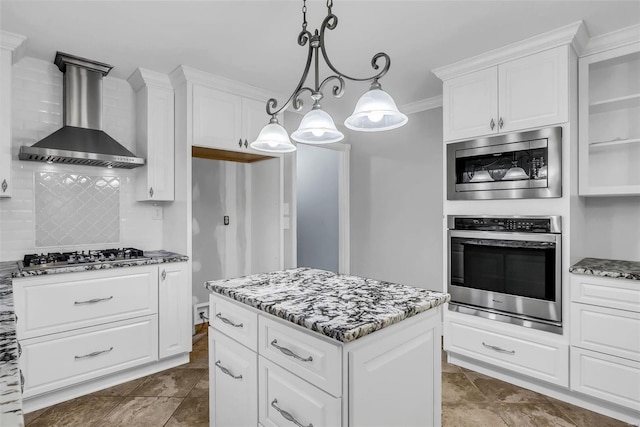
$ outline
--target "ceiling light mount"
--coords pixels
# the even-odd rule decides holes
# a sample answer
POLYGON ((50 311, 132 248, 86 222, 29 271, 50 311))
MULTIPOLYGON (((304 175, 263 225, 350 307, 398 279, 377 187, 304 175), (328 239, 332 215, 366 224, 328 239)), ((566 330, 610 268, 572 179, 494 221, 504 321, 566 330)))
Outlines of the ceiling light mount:
MULTIPOLYGON (((372 69, 379 71, 372 76, 360 78, 349 76, 337 70, 328 57, 325 46, 325 31, 336 29, 339 19, 332 13, 333 1, 327 0, 327 14, 322 23, 318 32, 317 28, 313 34, 307 30, 306 12, 307 12, 306 0, 303 0, 302 14, 303 16, 302 29, 297 38, 299 46, 308 45, 308 55, 302 75, 294 91, 284 104, 278 108, 278 101, 273 97, 266 102, 266 113, 272 117, 267 127, 275 124, 283 129, 277 133, 287 138, 277 142, 279 147, 288 147, 288 151, 294 151, 295 147, 289 139, 283 127, 278 124, 277 116, 290 106, 296 111, 300 111, 303 106, 302 94, 308 92, 313 102, 312 109, 304 116, 298 129, 290 137, 301 143, 316 144, 338 142, 345 136, 336 128, 331 116, 322 109, 320 101, 324 96, 323 91, 328 84, 332 83, 331 94, 336 98, 341 98, 344 93, 345 80, 358 81, 372 81, 369 90, 360 98, 353 113, 345 122, 345 126, 353 130, 371 132, 391 129, 404 125, 407 121, 407 116, 399 112, 393 99, 381 89, 379 81, 390 69, 390 56, 382 52, 375 54, 371 60, 372 69), (320 54, 333 74, 320 81, 319 66, 320 54), (314 82, 312 87, 304 86, 313 62, 314 82)), ((252 148, 263 151, 269 151, 275 141, 266 142, 261 140, 262 132, 257 140, 251 143, 252 148)))

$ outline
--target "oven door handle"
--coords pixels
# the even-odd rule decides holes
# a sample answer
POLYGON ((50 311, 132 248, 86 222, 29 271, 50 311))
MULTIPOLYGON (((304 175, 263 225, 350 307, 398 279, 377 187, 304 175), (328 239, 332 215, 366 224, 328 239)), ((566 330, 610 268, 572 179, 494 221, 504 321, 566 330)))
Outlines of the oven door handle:
POLYGON ((554 242, 559 245, 562 235, 553 233, 529 233, 509 232, 487 231, 452 230, 448 230, 449 238, 455 237, 459 238, 484 239, 489 240, 520 241, 547 242, 554 242))

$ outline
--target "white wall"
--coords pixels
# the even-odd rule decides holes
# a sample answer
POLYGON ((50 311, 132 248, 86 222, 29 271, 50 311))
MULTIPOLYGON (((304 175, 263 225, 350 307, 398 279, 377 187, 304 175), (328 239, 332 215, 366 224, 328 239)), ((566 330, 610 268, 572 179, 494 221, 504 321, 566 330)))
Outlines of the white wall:
MULTIPOLYGON (((120 242, 108 246, 133 247, 145 250, 162 249, 163 220, 153 220, 153 205, 135 201, 135 171, 123 169, 114 169, 80 166, 67 166, 34 162, 18 161, 17 156, 20 145, 31 145, 62 127, 62 74, 52 62, 26 57, 14 65, 12 79, 13 98, 12 107, 12 152, 13 198, 0 199, 0 261, 20 260, 24 254, 46 252, 97 249, 106 245, 85 245, 69 247, 54 246, 43 248, 35 247, 35 206, 34 173, 40 171, 69 172, 97 176, 119 176, 121 181, 120 196, 120 242)), ((135 154, 135 94, 127 81, 106 76, 103 81, 103 127, 106 132, 135 154)))
POLYGON ((442 134, 442 109, 438 108, 410 115, 408 124, 399 129, 377 133, 348 132, 351 145, 351 274, 436 290, 443 290, 442 263, 442 217, 443 213, 442 158, 443 149, 442 134))
POLYGON ((340 152, 318 146, 298 144, 297 157, 297 258, 298 266, 317 268, 330 271, 338 272, 339 266, 339 211, 338 207, 339 197, 339 170, 340 152))
POLYGON ((586 248, 584 252, 587 257, 640 261, 640 197, 590 197, 585 199, 586 232, 586 248))

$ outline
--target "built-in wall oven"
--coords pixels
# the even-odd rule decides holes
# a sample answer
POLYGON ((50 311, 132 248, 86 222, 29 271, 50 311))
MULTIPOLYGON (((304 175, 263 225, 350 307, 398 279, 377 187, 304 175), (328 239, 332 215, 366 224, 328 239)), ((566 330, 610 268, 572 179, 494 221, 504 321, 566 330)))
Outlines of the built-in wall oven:
POLYGON ((561 216, 512 216, 508 217, 486 216, 463 216, 449 215, 448 220, 448 291, 451 296, 450 310, 456 311, 562 334, 561 237, 561 216))

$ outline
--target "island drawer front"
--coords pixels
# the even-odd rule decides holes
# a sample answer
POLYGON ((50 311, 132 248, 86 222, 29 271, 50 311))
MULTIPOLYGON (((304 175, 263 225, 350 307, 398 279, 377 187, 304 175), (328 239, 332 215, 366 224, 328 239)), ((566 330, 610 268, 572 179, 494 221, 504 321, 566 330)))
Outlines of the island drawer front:
POLYGON ((575 302, 600 306, 636 312, 640 312, 640 287, 637 280, 606 278, 596 276, 577 274, 571 274, 571 300, 575 302))
POLYGON ((640 361, 640 313, 582 304, 573 303, 571 307, 572 316, 571 327, 571 345, 629 359, 640 361))
POLYGON ((20 359, 20 367, 25 376, 24 397, 30 397, 146 363, 158 360, 158 337, 157 316, 153 315, 84 329, 21 341, 23 353, 20 359))
POLYGON ((231 302, 212 294, 210 298, 210 325, 251 349, 257 352, 258 319, 258 315, 247 308, 242 307, 240 303, 231 302))
POLYGON ((307 333, 264 317, 260 315, 259 353, 263 356, 335 396, 341 396, 342 386, 342 348, 338 343, 334 344, 312 335, 312 332, 307 333))
POLYGON ((535 341, 519 337, 511 336, 501 331, 492 331, 472 326, 464 323, 451 320, 445 323, 445 338, 448 342, 447 350, 540 379, 545 381, 564 386, 569 386, 568 346, 560 343, 535 341))
POLYGON ((209 340, 210 410, 212 427, 242 426, 251 426, 256 424, 258 419, 258 369, 257 354, 218 331, 211 328, 209 332, 209 340))
POLYGON ((295 419, 299 424, 295 425, 319 427, 341 427, 341 399, 334 397, 292 374, 261 356, 259 356, 259 422, 266 427, 289 427, 294 425, 295 423, 286 419, 285 414, 295 419))
POLYGON ((574 347, 571 347, 571 389, 595 397, 629 408, 637 410, 640 406, 640 362, 630 360, 574 347))
POLYGON ((19 339, 26 339, 116 321, 155 314, 158 310, 158 266, 143 266, 145 267, 81 272, 66 274, 45 275, 29 278, 14 279, 14 297, 16 314, 18 315, 17 332, 19 339))

